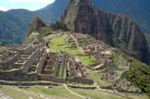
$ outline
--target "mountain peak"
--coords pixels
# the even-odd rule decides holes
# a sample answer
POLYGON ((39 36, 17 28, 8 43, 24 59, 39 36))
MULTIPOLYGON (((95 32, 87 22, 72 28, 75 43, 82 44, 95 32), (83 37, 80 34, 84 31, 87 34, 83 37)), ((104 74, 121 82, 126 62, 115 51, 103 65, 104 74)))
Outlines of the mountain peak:
POLYGON ((114 13, 111 13, 105 12, 102 10, 98 9, 94 6, 90 0, 71 0, 66 10, 64 15, 63 20, 69 30, 81 33, 86 33, 91 35, 96 38, 96 39, 101 40, 115 47, 117 47, 124 51, 125 52, 135 57, 140 60, 144 61, 144 62, 148 63, 149 61, 148 57, 149 53, 147 45, 145 38, 144 33, 141 32, 139 26, 132 20, 128 17, 114 13))
POLYGON ((96 9, 90 1, 91 0, 71 0, 65 12, 64 18, 63 19, 65 24, 67 24, 69 30, 83 33, 87 33, 92 35, 96 38, 100 40, 102 40, 109 43, 110 42, 111 42, 110 35, 108 38, 107 34, 112 34, 112 31, 110 27, 109 20, 107 14, 102 11, 96 9))
POLYGON ((41 28, 46 26, 44 22, 38 17, 34 17, 29 25, 29 33, 35 32, 39 30, 41 28))

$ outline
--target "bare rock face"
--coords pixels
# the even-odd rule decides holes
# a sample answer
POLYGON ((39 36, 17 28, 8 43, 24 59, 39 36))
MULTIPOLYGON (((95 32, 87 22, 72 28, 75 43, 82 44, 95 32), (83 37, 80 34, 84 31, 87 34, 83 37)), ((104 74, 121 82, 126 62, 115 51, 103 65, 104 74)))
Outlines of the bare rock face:
POLYGON ((148 53, 149 55, 148 49, 148 45, 145 38, 144 33, 141 32, 140 29, 136 23, 131 19, 125 16, 113 13, 109 13, 108 15, 109 17, 110 23, 112 27, 113 33, 113 41, 115 46, 120 48, 126 52, 127 53, 134 56, 140 60, 141 60, 148 63, 148 53))
POLYGON ((66 21, 63 21, 67 24, 69 23, 69 25, 67 25, 69 29, 73 31, 84 33, 86 33, 90 34, 96 38, 104 41, 108 43, 111 43, 111 37, 113 32, 112 31, 111 27, 109 23, 109 18, 107 14, 108 13, 106 13, 102 11, 97 10, 94 6, 92 6, 90 2, 87 1, 89 0, 80 0, 74 1, 76 0, 71 0, 70 3, 69 7, 68 5, 68 10, 66 10, 66 13, 64 19, 66 21), (74 18, 70 18, 71 15, 74 18), (76 2, 76 3, 74 6, 73 3, 74 3, 76 2), (77 11, 72 11, 73 9, 77 11), (69 13, 68 11, 69 9, 69 13))
POLYGON ((137 25, 134 21, 129 18, 125 16, 114 13, 108 13, 101 10, 96 9, 96 7, 89 1, 91 0, 70 0, 69 4, 66 10, 64 15, 63 20, 69 30, 77 32, 86 33, 91 35, 96 38, 96 39, 101 40, 115 47, 117 47, 121 49, 128 54, 133 56, 142 61, 147 63, 149 62, 149 58, 148 56, 149 54, 146 40, 145 39, 144 33, 142 33, 137 25))
POLYGON ((45 23, 39 18, 38 17, 34 17, 29 25, 29 33, 35 32, 39 30, 40 28, 45 27, 46 27, 45 23))

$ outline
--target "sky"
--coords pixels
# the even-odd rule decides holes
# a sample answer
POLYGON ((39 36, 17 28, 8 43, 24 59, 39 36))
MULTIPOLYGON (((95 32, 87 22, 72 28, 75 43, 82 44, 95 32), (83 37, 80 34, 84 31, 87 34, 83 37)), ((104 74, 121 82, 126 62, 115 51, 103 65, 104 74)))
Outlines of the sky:
POLYGON ((0 10, 5 11, 12 9, 17 9, 21 8, 31 10, 32 11, 37 10, 44 7, 49 4, 54 2, 56 0, 0 0, 0 10))

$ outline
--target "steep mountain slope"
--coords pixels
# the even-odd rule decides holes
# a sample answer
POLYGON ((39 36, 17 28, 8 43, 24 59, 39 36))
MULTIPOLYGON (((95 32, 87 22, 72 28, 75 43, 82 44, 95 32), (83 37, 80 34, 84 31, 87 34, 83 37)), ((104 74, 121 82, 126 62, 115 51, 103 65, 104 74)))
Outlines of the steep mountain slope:
POLYGON ((97 8, 101 8, 108 11, 111 11, 123 14, 128 16, 135 20, 142 29, 145 32, 150 33, 150 29, 149 31, 150 25, 150 19, 149 21, 150 12, 149 14, 150 8, 150 1, 148 0, 91 0, 96 6, 97 8))
POLYGON ((65 12, 63 12, 66 6, 68 1, 60 0, 56 0, 54 3, 49 5, 42 9, 35 11, 31 11, 23 9, 18 9, 10 10, 6 12, 1 11, 0 14, 0 35, 3 35, 1 36, 0 37, 0 42, 3 44, 20 43, 22 43, 27 32, 28 26, 32 18, 32 17, 37 16, 43 19, 44 22, 48 24, 48 23, 53 22, 61 18, 59 17, 65 12))
MULTIPOLYGON (((11 10, 6 12, 4 12, 0 11, 0 19, 4 18, 5 16, 5 20, 1 20, 0 23, 1 28, 0 29, 0 35, 4 35, 2 36, 0 36, 0 42, 5 44, 14 43, 20 43, 23 41, 24 37, 26 34, 28 25, 31 20, 33 16, 37 16, 42 18, 43 21, 47 23, 52 22, 53 22, 61 17, 67 4, 69 0, 57 0, 52 4, 51 4, 44 8, 36 11, 30 11, 22 9, 11 10), (9 34, 12 37, 5 37, 9 34), (5 23, 8 25, 3 25, 3 23, 5 23), (14 18, 15 20, 15 21, 13 20, 14 18), (9 18, 10 17, 12 18, 9 18)), ((150 33, 149 27, 150 25, 149 17, 150 15, 148 12, 150 11, 150 1, 148 0, 125 0, 127 1, 121 0, 91 0, 96 6, 98 8, 103 8, 104 10, 111 11, 115 12, 122 13, 129 16, 133 19, 135 19, 139 26, 143 28, 141 29, 145 32, 150 33)))
POLYGON ((45 27, 46 27, 45 23, 39 18, 38 17, 34 17, 32 20, 32 21, 29 25, 29 33, 31 33, 39 30, 40 28, 45 27))
POLYGON ((9 12, 5 13, 6 12, 0 12, 0 42, 2 42, 4 44, 19 43, 21 43, 24 37, 25 33, 25 31, 27 28, 25 30, 25 26, 26 27, 24 23, 25 21, 24 22, 21 20, 21 16, 20 18, 18 18, 13 14, 9 12))
POLYGON ((125 16, 120 15, 112 13, 107 13, 96 9, 89 0, 71 0, 65 12, 65 14, 63 20, 69 30, 78 32, 83 33, 87 33, 93 36, 99 40, 102 40, 113 46, 121 48, 124 51, 131 55, 135 56, 136 58, 145 62, 148 63, 149 61, 148 56, 149 58, 148 46, 144 35, 140 30, 136 23, 132 20, 125 16))
POLYGON ((46 21, 46 23, 50 21, 54 21, 60 19, 60 18, 63 14, 65 9, 68 4, 68 0, 57 0, 52 4, 50 4, 46 6, 46 7, 41 9, 34 12, 35 13, 40 16, 42 17, 40 18, 42 18, 45 23, 46 21))
POLYGON ((150 35, 149 34, 145 34, 145 36, 147 40, 149 47, 150 50, 150 35))
POLYGON ((145 61, 149 62, 149 57, 148 59, 149 55, 148 46, 144 33, 142 33, 138 25, 131 19, 125 16, 120 15, 112 13, 109 13, 110 23, 112 27, 113 31, 113 39, 115 46, 120 48, 131 55, 132 55, 143 61, 145 61))
POLYGON ((87 0, 75 0, 77 1, 72 0, 69 5, 66 11, 65 12, 64 22, 70 30, 83 33, 88 33, 94 36, 98 39, 100 39, 109 43, 111 42, 111 40, 112 30, 110 26, 109 21, 107 14, 107 13, 102 12, 102 11, 100 12, 97 10, 92 7, 94 6, 88 6, 91 4, 88 2, 85 1, 87 0))

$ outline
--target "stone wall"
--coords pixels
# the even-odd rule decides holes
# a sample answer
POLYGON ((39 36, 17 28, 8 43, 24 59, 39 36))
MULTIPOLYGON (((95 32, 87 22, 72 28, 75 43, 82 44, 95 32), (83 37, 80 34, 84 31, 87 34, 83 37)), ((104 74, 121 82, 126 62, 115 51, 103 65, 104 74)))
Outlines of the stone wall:
POLYGON ((95 82, 93 80, 81 77, 75 77, 71 78, 67 78, 66 80, 69 82, 74 82, 86 84, 93 84, 95 82))
POLYGON ((65 79, 60 78, 56 78, 52 76, 40 74, 39 76, 38 74, 38 80, 42 80, 55 82, 60 83, 65 83, 65 79))
POLYGON ((0 81, 0 85, 7 85, 20 86, 30 86, 37 85, 48 86, 52 86, 50 85, 54 86, 58 86, 60 84, 49 82, 36 82, 38 81, 34 82, 10 82, 4 81, 0 81))
POLYGON ((70 83, 74 82, 86 84, 93 84, 94 82, 95 81, 85 78, 81 77, 67 78, 65 79, 61 78, 57 78, 52 76, 40 74, 39 76, 38 74, 38 80, 42 80, 55 82, 59 83, 72 82, 70 83))
POLYGON ((69 85, 67 86, 71 88, 84 89, 96 89, 96 87, 94 86, 79 86, 73 85, 69 85))
POLYGON ((21 73, 21 69, 17 69, 19 70, 15 70, 5 71, 0 71, 0 79, 3 80, 12 80, 12 81, 20 79, 18 77, 21 73))
POLYGON ((28 72, 34 61, 38 56, 40 54, 40 50, 38 49, 36 49, 36 51, 32 53, 32 54, 29 60, 26 61, 24 65, 23 63, 22 72, 24 73, 28 73, 28 72))
POLYGON ((48 53, 44 52, 43 55, 42 59, 41 57, 36 67, 37 69, 36 70, 36 74, 41 74, 42 72, 45 60, 46 60, 47 54, 48 53))
POLYGON ((14 57, 11 58, 7 61, 2 62, 1 61, 0 66, 10 66, 11 65, 18 60, 21 56, 22 55, 18 52, 17 52, 14 57))
POLYGON ((35 49, 33 46, 34 45, 30 45, 22 49, 18 49, 18 51, 22 54, 23 54, 27 55, 32 53, 35 49))

